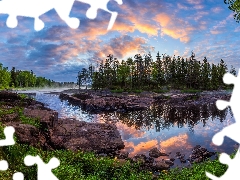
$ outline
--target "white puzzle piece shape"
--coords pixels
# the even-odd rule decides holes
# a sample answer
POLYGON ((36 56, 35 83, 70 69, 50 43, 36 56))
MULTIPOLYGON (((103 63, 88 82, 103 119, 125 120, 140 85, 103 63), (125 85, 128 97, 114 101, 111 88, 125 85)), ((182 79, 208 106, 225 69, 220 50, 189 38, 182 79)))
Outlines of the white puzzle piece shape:
POLYGON ((39 156, 33 156, 29 155, 25 157, 24 161, 25 165, 30 166, 37 164, 38 166, 38 170, 37 174, 38 178, 36 179, 41 180, 47 180, 45 179, 54 180, 58 180, 58 178, 53 174, 51 170, 59 166, 60 165, 60 161, 56 158, 55 157, 51 158, 51 159, 46 165, 43 161, 39 156))
POLYGON ((15 143, 13 136, 15 131, 15 130, 12 126, 8 126, 4 128, 4 132, 5 138, 4 140, 0 140, 0 146, 5 146, 14 145, 15 143))
POLYGON ((8 169, 8 162, 4 160, 1 160, 0 163, 0 171, 4 171, 8 169))
POLYGON ((70 18, 69 15, 73 5, 74 1, 75 0, 20 0, 3 0, 1 1, 0 2, 0 13, 5 14, 9 14, 9 16, 6 23, 8 27, 13 28, 14 28, 18 25, 17 16, 21 16, 34 18, 34 27, 36 31, 38 31, 44 28, 44 24, 42 20, 39 19, 39 17, 52 9, 55 9, 58 14, 62 20, 63 20, 72 28, 78 28, 80 21, 76 18, 70 18))
POLYGON ((238 180, 240 176, 239 166, 240 158, 240 150, 238 150, 234 158, 232 159, 231 160, 230 156, 225 153, 220 154, 219 161, 223 164, 227 164, 228 166, 228 168, 226 172, 221 177, 217 177, 207 172, 206 171, 206 176, 212 179, 213 180, 238 180))
MULTIPOLYGON (((86 13, 86 16, 90 19, 95 19, 97 17, 97 13, 98 9, 101 9, 110 13, 111 14, 111 18, 109 22, 107 30, 113 29, 112 28, 113 26, 117 17, 118 13, 116 12, 110 11, 107 7, 107 5, 110 0, 97 0, 99 1, 93 0, 77 0, 77 1, 85 3, 90 5, 91 6, 86 13)), ((124 4, 123 3, 122 0, 114 0, 120 5, 124 4)))
MULTIPOLYGON (((227 84, 234 84, 234 87, 231 98, 229 102, 221 100, 218 100, 216 103, 217 109, 222 110, 229 106, 231 107, 236 122, 226 127, 222 130, 214 135, 212 141, 214 144, 219 146, 223 144, 224 142, 224 138, 225 136, 230 138, 239 144, 240 144, 240 116, 239 105, 238 105, 240 101, 240 74, 236 77, 230 73, 226 73, 223 78, 224 83, 227 84)), ((219 161, 224 164, 228 164, 228 168, 224 175, 220 176, 222 177, 217 177, 207 172, 206 173, 207 177, 211 178, 213 180, 227 180, 231 179, 232 180, 239 179, 240 175, 239 167, 238 165, 240 162, 240 150, 239 148, 234 158, 232 160, 226 153, 222 153, 219 158, 219 161)), ((240 68, 239 71, 240 73, 240 68)))
MULTIPOLYGON (((45 26, 43 21, 39 19, 39 17, 52 9, 55 9, 60 18, 65 21, 68 26, 74 29, 79 28, 80 20, 74 17, 69 17, 72 8, 75 0, 21 0, 2 0, 0 3, 0 14, 9 14, 9 16, 6 23, 8 27, 13 28, 17 27, 18 23, 17 16, 21 16, 34 18, 34 29, 37 31, 42 30, 45 26)), ((91 6, 87 12, 86 11, 86 16, 90 19, 96 18, 97 14, 97 10, 100 9, 107 11, 111 14, 111 18, 108 26, 108 30, 112 29, 113 25, 114 24, 118 14, 117 12, 110 11, 107 7, 107 5, 110 0, 78 0, 78 1, 89 4, 91 6)), ((122 0, 114 0, 120 5, 122 4, 122 0)))

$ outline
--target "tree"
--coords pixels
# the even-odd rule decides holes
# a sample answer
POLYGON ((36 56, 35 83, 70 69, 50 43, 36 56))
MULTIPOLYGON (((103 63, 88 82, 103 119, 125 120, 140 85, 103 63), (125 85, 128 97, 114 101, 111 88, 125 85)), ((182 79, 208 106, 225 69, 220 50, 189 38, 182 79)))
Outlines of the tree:
POLYGON ((11 75, 8 71, 8 68, 7 67, 3 67, 3 64, 0 63, 0 89, 8 88, 11 81, 11 75))
POLYGON ((224 0, 225 5, 226 4, 229 4, 229 7, 227 7, 235 13, 234 16, 233 14, 235 20, 239 23, 240 21, 240 0, 224 0))
POLYGON ((202 89, 207 90, 209 90, 210 86, 210 78, 211 68, 209 63, 208 62, 206 57, 204 57, 201 69, 201 79, 202 89))

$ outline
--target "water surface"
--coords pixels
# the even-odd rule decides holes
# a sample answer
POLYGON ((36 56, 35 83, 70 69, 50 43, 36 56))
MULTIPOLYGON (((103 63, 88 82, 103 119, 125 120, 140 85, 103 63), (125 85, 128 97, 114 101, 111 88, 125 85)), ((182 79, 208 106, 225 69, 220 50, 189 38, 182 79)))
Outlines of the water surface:
MULTIPOLYGON (((189 156, 193 147, 197 145, 201 145, 211 151, 225 152, 229 154, 234 153, 234 148, 238 148, 238 144, 230 139, 226 138, 222 146, 215 146, 212 142, 212 136, 225 127, 235 122, 235 121, 230 108, 222 111, 218 110, 215 105, 210 106, 210 105, 199 106, 198 108, 189 108, 183 107, 175 108, 168 105, 155 106, 151 106, 148 110, 138 111, 123 114, 115 112, 113 113, 103 113, 95 115, 84 112, 80 107, 70 105, 66 100, 61 101, 58 97, 58 95, 52 94, 45 94, 42 92, 37 92, 35 98, 38 101, 45 103, 46 106, 59 112, 59 118, 74 118, 77 120, 89 122, 99 122, 103 123, 106 121, 114 123, 117 127, 125 144, 125 148, 124 151, 128 151, 131 157, 139 153, 148 155, 149 150, 155 147, 170 155, 169 157, 175 157, 176 152, 180 152, 187 157, 189 156)), ((177 166, 188 165, 188 163, 182 164, 176 158, 174 167, 177 166)), ((164 157, 160 157, 158 160, 162 159, 164 157)))

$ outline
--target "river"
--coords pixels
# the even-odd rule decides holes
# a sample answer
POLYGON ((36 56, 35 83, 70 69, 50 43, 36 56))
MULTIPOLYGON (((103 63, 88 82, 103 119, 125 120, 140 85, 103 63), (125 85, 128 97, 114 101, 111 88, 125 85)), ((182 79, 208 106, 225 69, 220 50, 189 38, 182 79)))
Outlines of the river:
MULTIPOLYGON (((133 112, 122 114, 116 112, 112 113, 90 114, 84 111, 79 107, 70 105, 67 101, 61 101, 56 94, 49 94, 50 90, 43 90, 41 91, 24 91, 24 93, 36 93, 35 99, 43 103, 51 109, 58 111, 59 115, 59 118, 75 118, 76 120, 90 122, 99 122, 103 123, 106 121, 110 121, 116 125, 125 144, 125 148, 123 151, 130 152, 129 156, 131 157, 137 154, 143 154, 148 155, 149 150, 156 147, 162 152, 169 153, 169 157, 175 157, 176 152, 179 152, 187 157, 190 155, 193 147, 199 145, 206 148, 210 151, 224 152, 229 154, 233 153, 235 148, 238 148, 238 144, 230 139, 226 137, 222 146, 215 146, 212 142, 212 137, 223 128, 235 122, 234 118, 229 107, 223 111, 217 110, 215 106, 202 106, 197 109, 190 109, 184 108, 180 111, 166 105, 162 106, 151 107, 147 110, 133 112)), ((178 166, 186 166, 190 164, 188 163, 181 164, 177 158, 173 167, 178 166)), ((162 156, 156 160, 161 160, 162 156)), ((53 92, 57 92, 60 90, 56 90, 53 92)))

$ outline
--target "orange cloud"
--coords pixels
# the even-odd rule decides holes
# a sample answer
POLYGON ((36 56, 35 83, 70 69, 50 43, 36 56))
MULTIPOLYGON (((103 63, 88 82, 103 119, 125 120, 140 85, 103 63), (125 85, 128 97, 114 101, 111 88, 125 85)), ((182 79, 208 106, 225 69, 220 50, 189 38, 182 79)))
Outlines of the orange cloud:
POLYGON ((186 134, 180 134, 179 136, 175 136, 170 138, 166 140, 161 142, 160 145, 161 148, 163 149, 167 149, 171 147, 176 147, 174 148, 182 147, 186 145, 187 145, 188 135, 186 134))
POLYGON ((195 28, 190 26, 187 22, 180 19, 177 19, 170 16, 164 13, 162 13, 155 16, 154 20, 160 24, 161 28, 161 35, 167 35, 175 39, 179 39, 182 42, 186 43, 190 41, 190 37, 189 36, 191 32, 195 30, 195 28), (175 22, 179 22, 180 23, 175 23, 175 22))
POLYGON ((125 142, 125 149, 129 150, 131 149, 130 157, 131 156, 132 158, 134 155, 143 153, 147 152, 151 149, 155 147, 158 147, 158 141, 156 140, 150 140, 152 141, 144 142, 140 142, 140 143, 136 145, 135 146, 133 142, 125 142))
POLYGON ((129 127, 125 124, 121 123, 116 123, 117 128, 124 133, 121 133, 124 135, 122 136, 127 135, 134 138, 139 138, 143 137, 146 133, 145 131, 141 131, 137 130, 134 126, 129 127))

